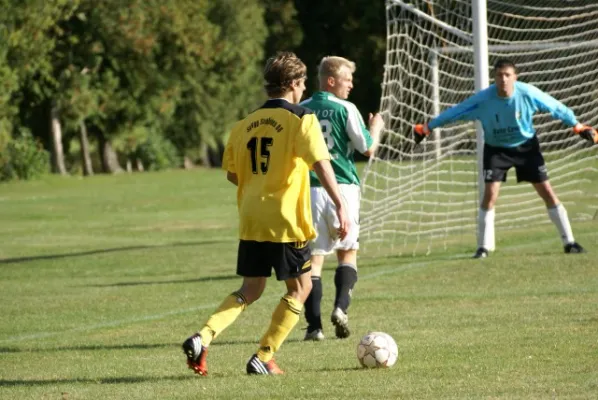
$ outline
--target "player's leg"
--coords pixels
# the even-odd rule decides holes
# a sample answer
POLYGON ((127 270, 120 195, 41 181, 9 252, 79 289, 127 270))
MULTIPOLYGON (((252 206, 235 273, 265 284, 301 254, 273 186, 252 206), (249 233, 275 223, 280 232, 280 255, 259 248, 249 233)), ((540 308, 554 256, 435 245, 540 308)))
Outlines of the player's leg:
POLYGON ((209 318, 201 330, 187 339, 182 346, 187 359, 188 366, 200 375, 207 375, 207 350, 212 340, 216 337, 236 320, 246 307, 258 299, 265 289, 267 277, 271 275, 269 264, 261 259, 261 255, 268 251, 262 243, 247 241, 240 241, 239 245, 237 267, 237 274, 243 276, 243 282, 241 288, 227 296, 218 308, 209 318))
POLYGON ((331 321, 335 327, 335 333, 338 338, 346 338, 350 336, 350 331, 348 321, 348 310, 352 296, 352 292, 357 281, 357 249, 346 250, 340 249, 337 252, 338 266, 335 272, 335 299, 333 311, 331 315, 331 321))
POLYGON ((531 183, 536 191, 545 203, 549 217, 556 227, 563 244, 565 253, 581 253, 586 251, 580 245, 575 242, 566 209, 560 202, 553 190, 548 177, 547 170, 543 156, 540 151, 539 144, 536 139, 530 141, 530 149, 526 151, 520 165, 516 165, 517 171, 517 177, 518 181, 527 181, 531 183))
POLYGON ((494 251, 495 247, 494 224, 495 226, 495 206, 500 189, 501 181, 495 182, 485 182, 484 195, 478 213, 478 235, 477 250, 473 257, 474 258, 482 258, 487 257, 490 251, 494 251))
POLYGON ((546 204, 548 214, 550 219, 556 227, 563 244, 565 253, 581 253, 585 252, 585 249, 575 241, 566 208, 560 202, 553 190, 548 180, 545 181, 531 184, 546 204))
POLYGON ((312 289, 305 302, 305 316, 308 326, 304 340, 312 340, 319 341, 324 339, 323 329, 321 317, 321 303, 323 295, 321 276, 324 260, 324 255, 312 255, 311 260, 311 277, 312 289))
POLYGON ((349 337, 350 333, 347 313, 351 299, 353 289, 357 281, 357 251, 359 247, 359 232, 360 228, 359 221, 360 200, 361 196, 359 185, 340 185, 341 193, 347 207, 348 216, 351 221, 351 227, 345 239, 341 241, 336 245, 338 265, 335 272, 335 299, 333 311, 331 315, 331 321, 335 327, 335 333, 338 338, 345 338, 349 337))
POLYGON ((280 252, 276 255, 279 259, 278 263, 273 262, 278 280, 285 280, 287 291, 274 311, 269 328, 260 340, 260 346, 257 353, 251 357, 247 364, 247 374, 278 374, 282 373, 274 361, 274 354, 279 348, 292 330, 299 321, 303 306, 311 290, 310 258, 311 254, 308 243, 281 243, 280 252))
POLYGON ((207 347, 211 342, 215 338, 223 331, 234 322, 245 309, 254 302, 259 299, 266 286, 267 277, 244 277, 241 288, 227 296, 214 314, 211 315, 203 328, 199 332, 202 338, 203 343, 207 347))
POLYGON ((483 172, 485 185, 484 188, 484 193, 478 213, 478 226, 477 249, 473 258, 483 258, 487 257, 490 251, 494 251, 495 247, 494 225, 495 223, 495 206, 499 194, 501 183, 506 180, 507 172, 512 165, 512 161, 507 153, 502 149, 486 145, 484 149, 484 167, 483 172))
POLYGON ((310 192, 311 194, 311 203, 312 217, 317 236, 310 244, 311 254, 311 273, 312 289, 305 303, 305 316, 308 326, 304 340, 323 340, 324 338, 321 316, 321 302, 323 295, 323 290, 321 276, 325 255, 332 253, 336 241, 335 237, 336 233, 334 226, 336 216, 333 204, 325 190, 321 187, 312 187, 310 192))

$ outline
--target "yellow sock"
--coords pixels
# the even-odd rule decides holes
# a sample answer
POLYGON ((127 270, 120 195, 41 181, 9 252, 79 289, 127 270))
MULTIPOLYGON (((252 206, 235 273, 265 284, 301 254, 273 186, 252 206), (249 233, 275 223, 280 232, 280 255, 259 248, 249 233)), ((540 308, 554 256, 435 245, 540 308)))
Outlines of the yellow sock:
POLYGON ((273 358, 273 354, 278 350, 293 328, 298 323, 303 306, 301 302, 287 295, 282 298, 272 315, 272 319, 269 328, 260 341, 260 347, 257 354, 259 359, 263 362, 268 362, 273 358))
POLYGON ((212 340, 233 323, 247 306, 247 302, 244 296, 239 292, 233 292, 231 295, 227 296, 217 310, 210 317, 200 332, 202 340, 202 345, 208 347, 212 340))

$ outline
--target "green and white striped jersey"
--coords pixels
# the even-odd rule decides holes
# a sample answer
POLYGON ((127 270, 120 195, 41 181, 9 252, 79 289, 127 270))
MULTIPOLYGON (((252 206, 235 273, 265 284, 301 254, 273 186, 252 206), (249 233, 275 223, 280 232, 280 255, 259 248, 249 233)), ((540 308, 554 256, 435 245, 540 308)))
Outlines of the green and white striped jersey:
MULTIPOLYGON (((299 104, 314 111, 318 119, 330 154, 332 166, 338 183, 359 185, 360 181, 357 172, 354 159, 354 150, 365 153, 371 146, 373 141, 356 106, 351 102, 340 99, 330 92, 318 91, 310 98, 305 100, 299 104)), ((315 173, 310 170, 310 186, 322 186, 315 173)))

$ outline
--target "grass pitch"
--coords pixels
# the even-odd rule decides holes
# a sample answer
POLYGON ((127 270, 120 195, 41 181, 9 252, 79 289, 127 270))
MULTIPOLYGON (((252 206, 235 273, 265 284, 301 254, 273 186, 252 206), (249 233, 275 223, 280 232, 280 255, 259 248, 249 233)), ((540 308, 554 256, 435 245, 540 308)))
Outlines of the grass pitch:
MULTIPOLYGON (((199 328, 225 295, 238 288, 240 280, 235 274, 237 220, 234 187, 226 182, 223 171, 196 170, 95 177, 88 179, 50 177, 36 182, 0 185, 0 399, 194 399, 198 398, 247 399, 459 399, 463 398, 548 399, 596 399, 598 388, 598 221, 573 222, 576 238, 591 251, 584 255, 565 255, 552 225, 500 233, 499 251, 487 260, 470 260, 473 233, 465 233, 446 251, 439 245, 429 257, 369 252, 359 259, 360 275, 350 312, 353 336, 346 340, 335 340, 332 327, 326 320, 324 343, 303 343, 303 319, 276 356, 286 375, 279 377, 247 377, 244 364, 254 351, 284 288, 272 278, 262 299, 252 306, 210 346, 209 377, 194 376, 186 367, 180 343, 199 328), (382 330, 393 336, 399 346, 399 362, 389 370, 359 369, 355 351, 359 338, 369 330, 382 330)), ((334 261, 329 259, 324 275, 323 316, 332 312, 334 261)))

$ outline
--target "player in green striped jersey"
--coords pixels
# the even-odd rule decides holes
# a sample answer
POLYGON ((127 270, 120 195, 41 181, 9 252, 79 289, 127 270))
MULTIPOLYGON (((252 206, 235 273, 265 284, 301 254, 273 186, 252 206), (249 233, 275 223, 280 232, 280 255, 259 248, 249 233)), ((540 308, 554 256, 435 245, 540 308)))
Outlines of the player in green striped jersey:
POLYGON ((337 337, 345 338, 350 335, 347 312, 349 306, 352 290, 357 280, 357 251, 359 247, 359 227, 360 183, 354 159, 354 150, 368 156, 374 155, 384 123, 380 114, 369 114, 369 131, 356 106, 347 100, 353 85, 354 62, 341 57, 332 56, 323 58, 319 67, 319 80, 320 90, 300 104, 314 111, 320 123, 331 158, 331 162, 345 202, 351 223, 350 231, 344 240, 339 240, 336 235, 337 220, 334 206, 315 174, 310 172, 312 216, 318 237, 311 242, 312 254, 312 291, 305 304, 306 318, 308 325, 305 340, 320 340, 324 338, 320 312, 322 295, 321 272, 325 255, 336 252, 338 263, 335 274, 336 295, 331 320, 334 325, 337 337))

